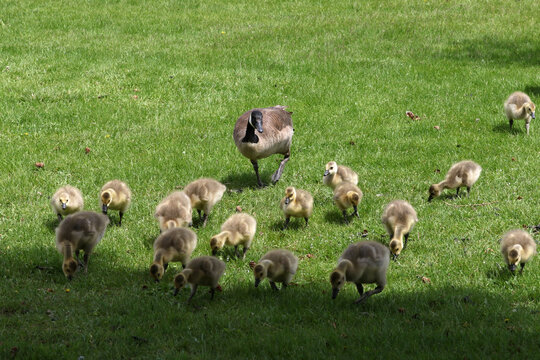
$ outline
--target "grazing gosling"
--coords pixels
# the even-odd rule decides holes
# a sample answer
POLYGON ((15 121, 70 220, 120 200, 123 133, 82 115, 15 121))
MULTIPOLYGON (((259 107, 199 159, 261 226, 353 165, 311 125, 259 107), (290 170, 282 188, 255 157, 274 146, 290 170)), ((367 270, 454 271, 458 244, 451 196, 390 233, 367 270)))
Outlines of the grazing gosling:
POLYGON ((529 127, 531 119, 535 119, 535 104, 531 100, 527 94, 518 91, 511 94, 505 102, 504 105, 504 109, 507 117, 509 121, 510 129, 512 129, 514 120, 524 119, 526 128, 527 135, 529 135, 529 127))
POLYGON ((83 265, 86 273, 87 271, 89 257, 93 249, 99 242, 104 235, 106 228, 109 223, 108 217, 98 213, 86 211, 81 211, 67 216, 59 225, 56 229, 56 246, 58 251, 62 254, 64 259, 62 268, 66 277, 71 280, 78 267, 79 264, 83 265), (84 250, 84 263, 81 263, 79 256, 80 250, 84 250), (77 259, 77 262, 73 257, 74 252, 77 259))
POLYGON ((358 176, 353 170, 348 167, 341 165, 337 165, 336 161, 331 161, 326 164, 326 169, 323 176, 323 183, 333 189, 337 186, 343 182, 348 182, 352 183, 357 186, 358 182, 358 176))
POLYGON ((264 255, 255 266, 253 270, 255 279, 255 287, 259 286, 260 282, 267 277, 273 290, 278 290, 275 282, 282 282, 282 289, 286 288, 297 271, 298 265, 298 259, 294 254, 287 250, 281 249, 276 250, 271 250, 264 255))
POLYGON ((102 188, 100 193, 100 197, 102 204, 102 210, 103 214, 107 214, 108 209, 115 210, 119 210, 119 221, 118 225, 121 226, 122 222, 123 215, 130 205, 131 201, 131 191, 127 185, 123 182, 119 180, 113 180, 106 183, 102 188))
POLYGON ((294 131, 292 121, 292 112, 286 111, 286 106, 277 105, 273 107, 252 109, 241 115, 236 122, 233 134, 233 138, 236 146, 242 155, 248 158, 251 162, 257 178, 258 187, 264 186, 260 178, 258 168, 258 160, 269 156, 273 154, 283 154, 284 157, 278 168, 274 173, 271 178, 273 184, 277 183, 281 176, 285 165, 288 161, 290 156, 290 148, 294 131))
POLYGON ((69 185, 67 185, 58 189, 54 194, 51 199, 51 206, 53 210, 58 217, 58 220, 61 221, 62 217, 82 210, 84 205, 82 194, 79 189, 69 185))
POLYGON ((178 261, 182 263, 183 269, 186 266, 197 243, 197 236, 192 230, 184 228, 173 228, 165 231, 157 237, 153 245, 154 251, 154 259, 150 268, 150 272, 155 281, 159 282, 163 276, 164 272, 167 268, 169 262, 178 261))
POLYGON ((348 224, 349 222, 348 220, 347 209, 353 206, 354 212, 350 215, 359 217, 357 208, 363 196, 363 194, 359 187, 351 183, 343 182, 334 189, 334 194, 333 199, 338 208, 342 211, 345 223, 348 224))
POLYGON ((196 208, 200 219, 201 217, 201 211, 203 211, 203 215, 202 219, 203 223, 203 227, 206 226, 208 216, 215 204, 222 199, 223 195, 226 190, 226 186, 213 179, 207 178, 202 178, 188 184, 183 190, 190 199, 192 208, 196 208))
POLYGON ((521 267, 520 273, 522 273, 526 263, 529 261, 536 252, 536 244, 530 234, 522 230, 518 229, 516 230, 512 230, 505 234, 501 243, 501 251, 505 261, 507 264, 511 272, 514 273, 519 263, 521 267))
POLYGON ((285 193, 285 197, 280 201, 280 206, 284 213, 286 220, 285 219, 284 229, 287 228, 290 221, 290 216, 297 217, 303 217, 307 227, 309 218, 312 214, 313 208, 313 198, 310 193, 304 190, 298 189, 293 188, 295 187, 287 187, 285 193))
POLYGON ((228 218, 225 223, 221 227, 221 232, 211 238, 210 245, 212 251, 212 255, 216 255, 219 250, 223 248, 224 245, 229 245, 234 246, 236 257, 241 258, 238 248, 239 245, 243 245, 242 259, 244 259, 247 251, 250 247, 256 231, 256 221, 254 217, 244 213, 237 213, 228 218))
POLYGON ((382 221, 390 237, 389 247, 395 261, 404 247, 406 247, 410 231, 414 225, 418 220, 416 211, 414 209, 407 201, 400 200, 396 200, 389 203, 385 209, 382 216, 382 221), (403 236, 405 240, 403 244, 403 236))
POLYGON ((163 199, 156 208, 154 216, 159 222, 160 230, 164 231, 171 228, 180 227, 192 226, 192 211, 191 202, 188 196, 183 192, 179 191, 175 191, 163 199))
POLYGON ((337 267, 332 272, 330 276, 330 281, 332 285, 332 299, 335 299, 345 282, 354 282, 361 297, 354 303, 359 303, 363 301, 367 298, 382 291, 386 284, 386 273, 389 263, 389 250, 383 245, 379 243, 370 241, 362 241, 348 246, 339 259, 337 267), (365 293, 363 287, 364 283, 376 283, 378 287, 365 293))
POLYGON ((218 286, 219 279, 223 275, 226 266, 224 262, 215 257, 209 256, 203 256, 192 259, 188 264, 187 267, 174 278, 175 289, 174 293, 175 297, 181 289, 188 283, 191 287, 191 293, 187 301, 189 303, 193 296, 194 296, 199 285, 206 286, 210 286, 211 298, 212 300, 214 296, 215 290, 218 286))
POLYGON ((428 203, 435 197, 439 197, 443 189, 456 189, 457 187, 456 195, 459 195, 460 187, 467 187, 467 195, 469 195, 471 188, 478 179, 482 170, 481 166, 472 161, 466 160, 454 164, 448 172, 444 180, 437 184, 430 185, 429 192, 428 203))

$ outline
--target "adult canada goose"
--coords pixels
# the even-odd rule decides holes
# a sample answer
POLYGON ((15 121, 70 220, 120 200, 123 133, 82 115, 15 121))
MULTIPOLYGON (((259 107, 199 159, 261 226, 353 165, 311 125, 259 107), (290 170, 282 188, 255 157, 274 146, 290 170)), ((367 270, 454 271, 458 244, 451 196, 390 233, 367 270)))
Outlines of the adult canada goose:
POLYGON ((457 187, 456 195, 459 195, 460 187, 466 187, 469 195, 471 188, 478 179, 482 170, 481 166, 472 161, 466 160, 454 164, 448 172, 444 180, 437 184, 433 184, 429 189, 428 203, 435 197, 439 197, 443 189, 456 189, 457 187))
POLYGON ((504 105, 504 109, 507 117, 509 121, 510 129, 512 129, 514 120, 524 119, 526 128, 527 135, 529 135, 529 127, 531 119, 535 119, 535 104, 531 100, 527 94, 518 91, 511 94, 505 102, 504 105))
POLYGON ((281 162, 278 168, 271 178, 273 184, 279 181, 285 165, 289 159, 290 153, 290 148, 294 131, 291 116, 292 112, 285 111, 285 106, 277 105, 273 107, 252 109, 246 112, 239 117, 235 125, 233 136, 236 146, 242 155, 248 158, 252 163, 257 179, 259 187, 264 186, 260 178, 258 168, 258 160, 269 156, 273 154, 283 154, 284 158, 281 162))
POLYGON ((79 189, 69 185, 67 185, 58 189, 54 194, 51 199, 51 206, 53 210, 58 217, 58 220, 61 221, 62 217, 82 210, 84 204, 82 194, 79 189))

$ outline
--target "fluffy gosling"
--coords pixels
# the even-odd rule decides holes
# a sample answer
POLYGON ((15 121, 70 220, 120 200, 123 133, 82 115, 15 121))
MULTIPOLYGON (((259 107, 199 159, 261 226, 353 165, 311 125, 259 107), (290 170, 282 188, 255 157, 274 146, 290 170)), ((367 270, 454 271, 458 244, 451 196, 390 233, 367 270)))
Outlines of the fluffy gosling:
POLYGON ((66 277, 71 280, 78 267, 79 264, 83 265, 86 273, 87 271, 89 257, 93 249, 99 242, 104 235, 106 228, 109 223, 108 217, 98 213, 85 211, 81 211, 67 216, 59 225, 56 229, 56 245, 57 249, 63 256, 63 264, 62 268, 66 277), (81 263, 79 256, 80 250, 84 250, 84 263, 81 263), (77 260, 76 262, 73 256, 74 252, 77 260))
POLYGON ((284 229, 287 229, 291 217, 304 217, 306 226, 308 225, 308 220, 312 213, 313 209, 313 198, 310 193, 304 190, 298 189, 293 188, 295 187, 287 187, 285 193, 285 197, 280 201, 280 206, 284 213, 286 220, 285 219, 284 229))
POLYGON ((167 268, 169 262, 178 261, 182 263, 183 268, 185 268, 197 243, 197 236, 192 230, 184 228, 173 228, 163 232, 160 236, 157 237, 153 245, 154 251, 154 259, 150 268, 150 272, 155 281, 159 282, 163 276, 164 272, 167 268))
POLYGON ((225 223, 221 227, 221 232, 211 238, 210 245, 212 251, 212 255, 216 255, 219 250, 223 248, 224 245, 234 246, 235 254, 238 258, 242 257, 243 260, 247 251, 250 247, 256 231, 256 219, 249 215, 244 213, 237 213, 228 218, 225 223), (243 252, 241 257, 238 248, 239 245, 243 245, 243 252))
POLYGON ((192 226, 192 208, 190 199, 183 191, 175 191, 163 199, 158 205, 153 216, 158 220, 161 231, 177 227, 181 227, 192 226))
POLYGON ((380 243, 369 241, 362 241, 348 246, 339 259, 337 267, 332 272, 330 276, 330 280, 332 287, 332 299, 335 299, 345 283, 346 282, 354 282, 360 297, 355 303, 359 303, 363 301, 367 298, 382 291, 386 284, 386 273, 389 263, 389 249, 380 243), (378 287, 365 293, 363 287, 364 283, 376 283, 378 287))
POLYGON ((448 172, 444 180, 437 184, 430 185, 429 192, 428 203, 435 197, 439 197, 443 189, 456 189, 457 187, 456 195, 459 195, 459 191, 461 187, 467 187, 467 195, 469 195, 471 188, 478 179, 482 170, 481 166, 472 161, 466 160, 454 164, 448 172))
POLYGON ((400 200, 396 200, 389 203, 385 209, 382 216, 382 221, 390 237, 389 247, 395 261, 404 247, 406 247, 410 231, 414 225, 418 220, 416 211, 414 209, 407 201, 400 200))
POLYGON ((74 213, 83 209, 84 204, 82 194, 79 189, 69 185, 67 185, 58 189, 54 194, 51 199, 51 206, 55 214, 57 214, 58 220, 61 221, 64 216, 74 213))
POLYGON ((121 226, 122 222, 123 215, 130 205, 131 201, 131 191, 127 185, 123 182, 119 180, 113 180, 106 183, 102 188, 100 193, 100 197, 102 204, 102 210, 103 214, 107 214, 108 209, 115 210, 119 210, 119 221, 118 225, 121 226))
POLYGON ((326 168, 323 177, 323 183, 333 189, 337 186, 343 182, 348 182, 352 183, 357 186, 358 182, 358 176, 353 170, 348 167, 341 165, 337 165, 336 161, 331 161, 326 164, 326 168))
POLYGON ((255 287, 259 286, 260 282, 267 277, 273 290, 278 290, 275 282, 282 282, 282 289, 286 288, 297 271, 298 265, 298 259, 294 254, 287 250, 281 249, 271 250, 264 255, 255 266, 253 270, 255 279, 255 287))
POLYGON ((516 230, 512 230, 505 234, 501 243, 501 251, 505 261, 507 264, 511 272, 514 273, 519 263, 521 267, 520 273, 522 273, 526 263, 529 261, 536 252, 536 244, 530 234, 522 230, 518 229, 516 230))
POLYGON ((207 178, 202 178, 188 184, 183 190, 190 199, 191 201, 191 206, 196 209, 200 219, 202 210, 203 214, 202 219, 203 227, 206 226, 208 216, 216 203, 221 200, 223 195, 226 190, 226 186, 213 179, 207 178))
POLYGON ((215 290, 218 286, 219 279, 223 275, 226 266, 224 262, 215 257, 209 256, 203 256, 192 259, 188 264, 187 267, 174 278, 175 289, 174 293, 175 297, 181 289, 188 283, 191 287, 191 293, 187 301, 189 303, 193 296, 194 296, 199 285, 206 286, 210 286, 211 298, 212 300, 214 296, 215 290))
POLYGON ((512 129, 514 120, 524 119, 526 128, 527 135, 529 135, 529 127, 531 119, 535 119, 535 104, 531 100, 527 94, 518 91, 511 94, 505 102, 504 107, 505 113, 509 121, 510 129, 512 129))
POLYGON ((363 194, 359 187, 351 183, 343 182, 334 189, 334 194, 333 199, 338 208, 342 211, 345 223, 348 224, 349 222, 348 220, 347 209, 353 206, 354 212, 350 215, 359 217, 357 208, 363 196, 363 194))

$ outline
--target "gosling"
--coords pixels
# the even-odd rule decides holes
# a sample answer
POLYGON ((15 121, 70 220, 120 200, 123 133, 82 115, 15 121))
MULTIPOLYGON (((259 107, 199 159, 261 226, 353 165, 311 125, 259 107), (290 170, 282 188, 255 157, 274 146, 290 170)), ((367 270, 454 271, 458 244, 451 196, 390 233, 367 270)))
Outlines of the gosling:
POLYGON ((354 210, 351 216, 355 216, 359 217, 358 210, 357 208, 363 196, 363 194, 359 187, 351 183, 343 182, 334 189, 334 194, 333 199, 337 207, 341 210, 346 224, 350 223, 349 222, 347 212, 347 208, 353 207, 354 210))
POLYGON ((530 234, 522 230, 518 229, 519 230, 512 230, 505 234, 501 243, 501 251, 505 261, 507 264, 511 272, 514 273, 519 263, 521 267, 520 273, 522 273, 526 263, 536 254, 536 244, 530 234))
POLYGON ((291 217, 304 217, 306 226, 308 225, 309 218, 312 214, 313 208, 313 198, 310 193, 304 190, 298 189, 293 188, 295 187, 287 187, 285 193, 285 197, 280 201, 280 206, 284 213, 286 220, 285 219, 284 229, 287 229, 291 217))
POLYGON ((99 242, 104 235, 106 228, 109 223, 108 216, 94 212, 82 211, 67 216, 59 225, 56 229, 56 244, 57 250, 64 256, 62 269, 66 277, 71 280, 77 269, 79 264, 83 266, 86 274, 88 267, 88 260, 94 248, 99 242), (79 256, 80 250, 84 250, 84 263, 81 263, 79 256), (76 262, 73 256, 74 252, 77 260, 76 262))
POLYGON ((226 186, 213 179, 207 178, 202 178, 188 184, 184 189, 184 191, 191 201, 191 206, 197 210, 200 220, 201 218, 201 210, 203 213, 202 219, 203 227, 206 226, 208 216, 215 204, 221 200, 226 189, 226 186))
POLYGON ((121 226, 123 216, 126 211, 129 207, 131 202, 131 191, 127 185, 123 182, 119 180, 113 180, 106 183, 102 188, 100 194, 102 205, 102 210, 103 214, 107 214, 108 209, 115 210, 119 210, 119 221, 118 225, 121 226))
POLYGON ((323 183, 333 189, 337 186, 343 182, 348 182, 352 183, 357 186, 358 182, 358 176, 353 170, 348 167, 341 165, 337 165, 336 161, 331 161, 326 164, 326 169, 323 176, 323 183))
POLYGON ((54 194, 51 199, 51 206, 55 214, 57 214, 58 220, 61 221, 64 216, 74 213, 83 209, 84 204, 82 194, 79 189, 69 185, 67 185, 58 189, 54 194))
POLYGON ((251 246, 252 241, 256 232, 256 221, 254 217, 244 213, 237 213, 228 218, 226 222, 221 227, 221 232, 211 238, 210 245, 212 251, 212 255, 216 255, 219 250, 223 248, 224 245, 234 246, 235 251, 235 255, 239 258, 245 259, 245 255, 251 246), (243 245, 243 253, 240 255, 238 248, 239 245, 243 245))
POLYGON ((192 230, 184 228, 173 228, 163 232, 155 241, 153 246, 154 250, 154 259, 149 271, 157 283, 162 279, 164 272, 167 268, 169 262, 178 261, 182 263, 183 269, 186 266, 197 243, 197 236, 192 230))
POLYGON ((531 100, 527 94, 518 91, 511 94, 505 102, 504 105, 504 109, 507 117, 509 121, 510 129, 512 129, 514 120, 524 119, 527 135, 529 135, 529 127, 531 119, 535 119, 535 104, 531 100))
POLYGON ((177 227, 181 227, 192 226, 192 211, 191 202, 188 196, 183 192, 179 191, 175 191, 163 199, 158 205, 153 216, 158 220, 161 231, 177 227))
POLYGON ((416 211, 414 209, 407 201, 399 200, 395 200, 388 204, 383 213, 382 217, 382 221, 390 237, 389 247, 394 260, 399 256, 403 248, 406 247, 410 231, 418 220, 416 211), (404 238, 404 244, 403 241, 403 236, 404 238))
POLYGON ((382 291, 385 287, 387 282, 386 278, 386 274, 390 259, 388 248, 379 243, 370 241, 362 241, 348 246, 339 259, 337 267, 332 272, 330 276, 330 280, 332 287, 332 299, 335 299, 345 282, 354 282, 360 297, 355 303, 360 303, 369 297, 382 291), (362 285, 368 283, 376 283, 378 287, 365 293, 362 285))
POLYGON ((287 250, 281 249, 271 250, 264 255, 255 266, 253 270, 255 279, 255 287, 259 286, 260 282, 267 277, 273 290, 278 290, 275 282, 281 282, 282 284, 281 288, 285 289, 288 285, 296 273, 298 266, 298 259, 294 254, 287 250))
POLYGON ((215 291, 218 286, 219 279, 223 275, 226 266, 224 262, 215 257, 209 256, 202 256, 193 259, 188 263, 187 267, 174 278, 174 283, 175 287, 174 296, 187 284, 189 284, 191 288, 191 293, 187 301, 188 304, 195 294, 199 285, 204 286, 210 286, 211 299, 213 299, 215 291))
POLYGON ((428 203, 435 197, 439 197, 443 189, 457 189, 456 196, 458 196, 461 187, 467 187, 467 195, 469 195, 471 188, 479 178, 482 170, 481 166, 472 161, 466 160, 454 164, 448 172, 444 180, 437 184, 433 184, 429 189, 428 203))

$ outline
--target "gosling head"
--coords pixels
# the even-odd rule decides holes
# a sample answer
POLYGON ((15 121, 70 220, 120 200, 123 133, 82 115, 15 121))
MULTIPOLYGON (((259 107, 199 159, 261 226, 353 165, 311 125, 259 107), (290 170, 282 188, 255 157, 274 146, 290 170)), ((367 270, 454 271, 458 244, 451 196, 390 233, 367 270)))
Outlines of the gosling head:
POLYGON ((107 215, 107 211, 109 206, 112 201, 113 195, 113 191, 111 190, 106 190, 101 194, 102 208, 102 212, 107 215))
POLYGON ((330 277, 330 281, 332 286, 332 299, 335 299, 342 288, 346 280, 345 278, 345 274, 341 271, 337 269, 336 269, 331 273, 330 277))
POLYGON ((437 184, 432 184, 429 189, 429 193, 428 202, 429 202, 435 197, 436 197, 440 196, 441 192, 441 189, 439 185, 437 184))
POLYGON ((354 191, 350 191, 348 192, 347 193, 347 197, 352 205, 357 206, 359 206, 358 205, 360 201, 360 197, 358 193, 354 191))
POLYGON ((211 238, 210 245, 212 251, 212 255, 214 256, 216 255, 218 251, 222 249, 226 240, 227 235, 225 234, 218 234, 211 238))
POLYGON ((296 192, 294 187, 287 187, 285 191, 286 196, 284 201, 287 206, 288 204, 296 199, 296 192))
POLYGON ((389 246, 393 259, 393 260, 397 260, 397 259, 403 248, 402 242, 396 239, 392 239, 389 245, 389 246))
POLYGON ((78 266, 77 262, 72 258, 68 259, 63 262, 63 271, 68 280, 72 280, 73 276, 77 270, 78 266))
POLYGON ((535 119, 535 104, 531 102, 523 104, 526 111, 528 116, 529 116, 533 119, 535 119))
POLYGON ((337 172, 338 166, 336 162, 335 161, 331 161, 326 164, 326 170, 325 168, 324 176, 333 175, 337 172))
POLYGON ((155 263, 151 265, 150 269, 150 273, 153 278, 154 278, 155 282, 159 282, 162 278, 164 274, 164 268, 162 265, 155 263))
POLYGON ((58 199, 60 203, 62 210, 65 210, 69 201, 69 195, 65 193, 62 193, 59 197, 58 199))
POLYGON ((253 270, 255 279, 255 287, 258 287, 261 281, 265 279, 267 276, 267 267, 262 264, 257 264, 254 268, 253 270))
POLYGON ((519 245, 514 245, 508 253, 507 259, 508 261, 508 267, 512 273, 516 270, 517 266, 520 263, 521 259, 521 253, 522 247, 519 245))
POLYGON ((186 269, 180 273, 175 276, 174 281, 175 290, 174 292, 174 296, 176 296, 181 289, 188 283, 188 281, 187 277, 191 271, 192 270, 186 269))
POLYGON ((262 129, 263 121, 263 116, 261 111, 255 110, 253 112, 252 110, 249 120, 249 124, 260 133, 263 133, 263 127, 262 129))

